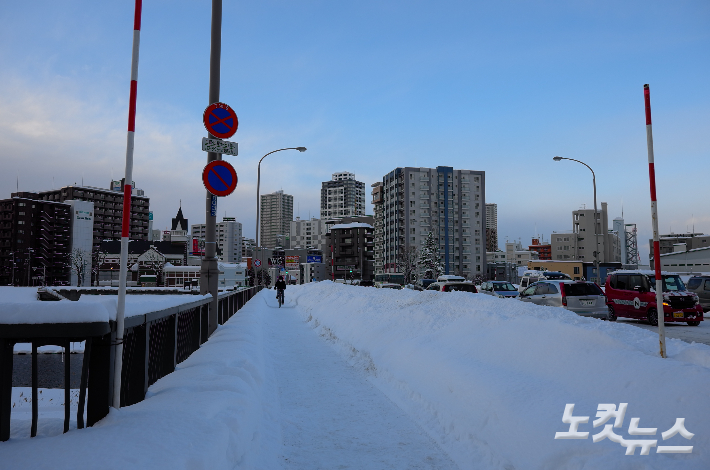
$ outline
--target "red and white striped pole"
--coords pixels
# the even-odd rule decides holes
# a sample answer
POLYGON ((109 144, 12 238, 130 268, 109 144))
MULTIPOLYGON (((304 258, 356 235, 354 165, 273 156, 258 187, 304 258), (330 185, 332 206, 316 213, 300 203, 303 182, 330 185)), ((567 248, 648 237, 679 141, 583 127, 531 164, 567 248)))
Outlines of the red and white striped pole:
POLYGON ((656 285, 656 298, 660 353, 661 357, 666 358, 666 353, 664 319, 663 296, 660 253, 660 246, 658 224, 655 174, 653 144, 649 85, 645 83, 644 91, 647 139, 649 173, 652 217, 653 241, 654 262, 656 285))
POLYGON ((130 90, 127 141, 122 222, 122 230, 118 298, 116 320, 116 345, 114 363, 113 407, 119 409, 121 405, 121 381, 123 341, 127 276, 128 246, 130 231, 130 225, 132 181, 135 121, 139 52, 142 0, 135 0, 135 6, 132 56, 130 90))

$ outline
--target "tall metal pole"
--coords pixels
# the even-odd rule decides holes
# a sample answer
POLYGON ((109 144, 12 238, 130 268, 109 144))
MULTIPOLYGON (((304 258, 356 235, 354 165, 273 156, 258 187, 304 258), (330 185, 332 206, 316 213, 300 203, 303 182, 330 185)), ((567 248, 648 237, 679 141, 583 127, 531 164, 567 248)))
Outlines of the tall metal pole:
POLYGON ((128 246, 130 230, 130 217, 132 186, 133 159, 138 70, 140 35, 142 7, 142 0, 136 0, 135 5, 131 73, 129 105, 127 142, 122 223, 122 231, 119 273, 119 287, 116 320, 116 346, 114 360, 114 370, 113 407, 119 409, 121 405, 121 381, 124 323, 127 275, 128 253, 128 246))
MULTIPOLYGON (((217 197, 206 191, 206 215, 205 254, 201 264, 200 281, 200 288, 201 294, 211 294, 213 298, 210 306, 208 318, 208 330, 210 334, 217 328, 218 294, 218 280, 219 272, 216 255, 216 227, 217 197)), ((210 61, 209 105, 219 101, 220 87, 221 34, 222 14, 222 0, 212 0, 211 38, 210 61)), ((207 152, 207 163, 217 160, 221 160, 221 153, 207 152)), ((213 134, 208 133, 208 138, 216 138, 213 134)))
POLYGON ((660 354, 662 358, 666 358, 665 333, 663 299, 663 286, 661 270, 660 249, 655 177, 655 167, 653 145, 649 84, 644 84, 644 91, 648 158, 651 202, 652 219, 653 239, 654 262, 656 285, 656 294, 657 316, 660 354))
POLYGON ((595 235, 596 247, 594 261, 595 269, 597 278, 597 282, 600 282, 599 259, 599 246, 598 241, 597 218, 597 206, 596 189, 595 174, 593 170, 590 166, 583 162, 575 159, 564 157, 556 156, 552 159, 556 161, 567 160, 574 161, 584 165, 590 170, 593 176, 593 183, 594 205, 594 231, 595 235))
POLYGON ((304 147, 297 147, 295 148, 284 148, 272 151, 266 154, 259 160, 258 167, 257 188, 256 215, 255 248, 259 248, 259 220, 260 198, 259 194, 260 188, 260 165, 264 158, 271 154, 281 151, 286 150, 297 150, 304 153, 307 149, 304 147))

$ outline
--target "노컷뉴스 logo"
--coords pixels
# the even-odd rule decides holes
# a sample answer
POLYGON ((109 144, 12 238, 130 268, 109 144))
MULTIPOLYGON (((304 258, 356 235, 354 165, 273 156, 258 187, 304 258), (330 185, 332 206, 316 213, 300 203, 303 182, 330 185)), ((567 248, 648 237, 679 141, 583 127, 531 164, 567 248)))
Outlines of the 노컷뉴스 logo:
MULTIPOLYGON (((656 447, 656 453, 692 453, 693 446, 657 446, 658 439, 626 439, 615 433, 612 429, 622 427, 628 403, 619 403, 618 411, 615 404, 599 404, 596 415, 597 419, 592 422, 594 428, 604 425, 603 430, 592 436, 593 444, 608 438, 611 441, 617 443, 626 448, 626 455, 635 455, 635 448, 641 448, 640 455, 649 455, 651 447, 656 447), (612 418, 615 418, 614 424, 604 424, 612 418)), ((556 432, 555 439, 587 439, 590 433, 579 429, 580 424, 588 423, 589 416, 573 416, 574 404, 566 404, 563 415, 562 422, 569 425, 569 430, 565 432, 556 432)), ((676 418, 675 424, 669 429, 661 434, 664 441, 678 434, 689 440, 695 435, 685 429, 685 418, 676 418)), ((658 428, 639 428, 640 418, 631 418, 628 431, 630 436, 655 436, 658 428)))

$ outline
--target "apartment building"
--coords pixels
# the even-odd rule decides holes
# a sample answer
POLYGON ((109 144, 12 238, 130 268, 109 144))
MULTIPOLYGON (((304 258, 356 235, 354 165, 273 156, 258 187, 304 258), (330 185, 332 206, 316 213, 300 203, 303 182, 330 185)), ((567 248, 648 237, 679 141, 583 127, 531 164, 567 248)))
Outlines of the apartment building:
POLYGON ((372 189, 372 202, 374 210, 373 240, 374 248, 374 270, 376 274, 380 274, 384 272, 383 253, 384 226, 383 207, 383 182, 377 182, 371 185, 372 189))
POLYGON ((312 218, 309 220, 302 220, 298 217, 290 223, 289 244, 288 248, 313 248, 323 250, 327 250, 327 236, 333 226, 337 224, 358 223, 364 223, 372 225, 375 222, 372 216, 362 215, 364 216, 343 217, 339 217, 327 219, 320 219, 312 218))
POLYGON ((370 224, 359 222, 332 225, 331 229, 327 236, 329 246, 324 252, 326 268, 330 279, 357 280, 374 280, 374 271, 373 228, 370 224))
MULTIPOLYGON (((94 203, 93 220, 93 237, 92 244, 94 252, 99 248, 103 240, 109 239, 114 240, 120 240, 122 232, 123 194, 121 181, 112 181, 111 185, 112 189, 106 189, 87 186, 67 186, 60 189, 30 193, 24 193, 30 198, 44 201, 63 202, 70 200, 88 201, 94 203)), ((130 240, 148 240, 149 216, 149 198, 145 197, 142 189, 136 189, 134 184, 131 199, 130 234, 130 240)))
MULTIPOLYGON (((222 222, 215 224, 217 247, 220 254, 219 257, 221 261, 229 263, 241 263, 243 254, 242 229, 242 224, 236 221, 235 217, 224 217, 222 222)), ((206 224, 193 224, 191 227, 192 239, 197 240, 198 254, 200 254, 200 240, 206 239, 206 224)), ((193 252, 194 254, 195 241, 193 241, 193 252)))
POLYGON ((498 237, 497 214, 497 204, 493 203, 485 203, 486 213, 486 252, 494 252, 498 250, 498 237))
POLYGON ((409 247, 420 249, 431 231, 439 243, 439 249, 445 274, 456 274, 466 276, 485 275, 486 257, 485 171, 455 170, 451 167, 440 166, 435 168, 397 168, 382 178, 382 218, 383 226, 382 259, 384 272, 398 272, 398 256, 409 247))
POLYGON ((539 255, 537 251, 525 250, 520 242, 506 242, 506 249, 505 253, 506 257, 506 262, 515 264, 517 266, 527 266, 529 261, 538 259, 539 255))
POLYGON ((293 219, 293 196, 284 193, 282 189, 273 193, 260 196, 260 245, 263 247, 274 248, 278 246, 284 246, 290 229, 290 223, 293 219))
POLYGON ((602 202, 600 211, 595 214, 594 209, 580 209, 572 212, 573 231, 559 233, 553 232, 551 236, 551 260, 580 260, 586 262, 593 262, 595 258, 594 254, 597 249, 597 238, 599 252, 598 261, 602 263, 621 262, 621 245, 626 240, 621 240, 618 233, 608 228, 607 202, 602 202), (597 236, 595 238, 595 228, 597 236))
POLYGON ((71 220, 71 206, 67 203, 37 200, 37 193, 14 193, 12 198, 0 201, 0 285, 30 286, 41 285, 65 285, 69 283, 70 276, 71 220))
POLYGON ((356 181, 353 173, 346 172, 332 173, 332 179, 322 183, 321 194, 321 203, 320 218, 325 219, 338 217, 355 216, 361 216, 365 215, 365 186, 363 182, 356 181))

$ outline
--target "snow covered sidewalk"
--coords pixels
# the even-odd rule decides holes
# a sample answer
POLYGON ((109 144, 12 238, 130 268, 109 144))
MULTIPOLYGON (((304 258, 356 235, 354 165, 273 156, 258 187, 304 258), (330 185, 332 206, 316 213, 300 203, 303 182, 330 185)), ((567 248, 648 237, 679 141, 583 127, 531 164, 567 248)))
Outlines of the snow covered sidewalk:
MULTIPOLYGON (((272 352, 275 375, 277 379, 281 410, 280 414, 285 469, 332 469, 341 468, 374 470, 379 469, 430 469, 445 470, 458 468, 427 434, 381 392, 367 381, 367 375, 348 364, 307 324, 294 311, 295 302, 287 297, 286 303, 280 310, 275 299, 267 293, 263 298, 270 308, 264 312, 268 350, 272 352)), ((288 289, 288 295, 296 289, 288 289)))

